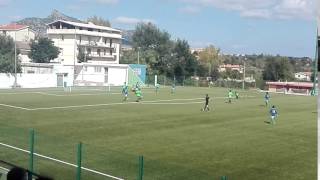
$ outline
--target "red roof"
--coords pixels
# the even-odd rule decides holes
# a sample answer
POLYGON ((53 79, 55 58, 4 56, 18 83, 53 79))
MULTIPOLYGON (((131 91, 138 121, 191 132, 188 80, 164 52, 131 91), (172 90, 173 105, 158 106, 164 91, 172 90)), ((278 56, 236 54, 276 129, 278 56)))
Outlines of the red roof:
POLYGON ((17 24, 8 24, 6 25, 0 25, 0 30, 19 30, 27 28, 29 26, 17 24))
POLYGON ((313 83, 305 82, 266 82, 267 85, 271 85, 282 86, 297 87, 309 87, 309 88, 313 87, 313 83))

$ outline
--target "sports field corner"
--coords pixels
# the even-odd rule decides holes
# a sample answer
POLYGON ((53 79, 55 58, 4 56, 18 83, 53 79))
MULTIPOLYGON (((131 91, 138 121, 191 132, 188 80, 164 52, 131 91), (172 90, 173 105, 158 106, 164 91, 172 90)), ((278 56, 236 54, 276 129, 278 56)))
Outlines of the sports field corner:
POLYGON ((218 179, 222 176, 226 176, 230 179, 242 179, 246 180, 255 179, 263 180, 278 179, 315 179, 317 172, 316 162, 317 152, 317 102, 316 97, 275 94, 271 93, 270 105, 275 105, 280 113, 275 125, 269 124, 269 107, 265 107, 264 100, 264 93, 253 90, 237 90, 240 95, 240 99, 233 99, 231 104, 227 103, 228 88, 177 87, 174 94, 170 94, 170 87, 161 87, 157 94, 153 88, 142 88, 143 99, 140 103, 135 102, 135 96, 130 92, 128 102, 122 102, 121 87, 114 87, 109 91, 102 89, 85 88, 74 89, 70 92, 58 88, 11 90, 0 90, 0 143, 12 146, 28 152, 24 152, 0 144, 0 158, 27 168, 29 164, 29 129, 35 129, 35 153, 68 163, 69 165, 35 155, 35 171, 40 174, 47 175, 56 179, 75 179, 76 168, 70 164, 76 164, 77 150, 77 142, 83 142, 83 167, 94 171, 82 170, 84 179, 115 179, 101 175, 106 174, 122 179, 136 179, 139 171, 139 156, 144 156, 144 179, 191 179, 218 179), (204 98, 207 93, 210 97, 209 112, 201 112, 205 102, 204 98))

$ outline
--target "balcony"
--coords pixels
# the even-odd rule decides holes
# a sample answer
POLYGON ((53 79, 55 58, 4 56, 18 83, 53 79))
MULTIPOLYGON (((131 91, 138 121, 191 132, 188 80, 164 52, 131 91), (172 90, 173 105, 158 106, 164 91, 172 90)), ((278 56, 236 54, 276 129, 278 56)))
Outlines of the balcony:
POLYGON ((121 39, 122 37, 122 35, 121 34, 109 33, 104 32, 90 31, 86 30, 72 29, 47 29, 47 34, 70 34, 75 35, 73 34, 81 35, 85 35, 99 37, 104 37, 117 39, 121 39))
POLYGON ((105 56, 102 52, 100 55, 97 53, 90 53, 92 54, 87 54, 87 57, 92 58, 98 58, 105 59, 103 58, 108 59, 113 59, 114 57, 114 55, 106 54, 105 56))
POLYGON ((83 42, 79 44, 78 45, 78 46, 83 47, 93 47, 100 48, 113 49, 111 50, 115 52, 116 50, 116 44, 112 44, 111 47, 109 43, 106 44, 101 42, 96 42, 92 41, 90 42, 83 42))

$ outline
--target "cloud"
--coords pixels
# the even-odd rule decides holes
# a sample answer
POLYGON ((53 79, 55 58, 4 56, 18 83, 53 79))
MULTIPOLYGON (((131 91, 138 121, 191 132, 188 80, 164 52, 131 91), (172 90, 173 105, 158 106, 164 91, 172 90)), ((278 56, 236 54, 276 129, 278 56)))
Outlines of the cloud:
POLYGON ((190 0, 176 0, 187 6, 208 7, 212 7, 225 10, 238 12, 240 16, 248 18, 281 19, 296 19, 311 20, 315 18, 316 12, 316 0, 222 0, 196 0, 198 1, 190 0))
POLYGON ((199 7, 195 6, 186 6, 184 7, 183 7, 178 10, 180 13, 193 14, 199 13, 201 9, 199 7))
POLYGON ((155 23, 155 20, 149 19, 141 19, 129 17, 121 16, 116 18, 112 21, 115 23, 119 24, 134 25, 138 23, 142 23, 140 22, 147 23, 155 23))

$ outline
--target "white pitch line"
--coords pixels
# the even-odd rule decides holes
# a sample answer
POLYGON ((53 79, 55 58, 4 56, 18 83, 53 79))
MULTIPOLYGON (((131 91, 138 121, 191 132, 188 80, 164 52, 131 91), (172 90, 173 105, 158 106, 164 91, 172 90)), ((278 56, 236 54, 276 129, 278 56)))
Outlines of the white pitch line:
MULTIPOLYGON (((91 107, 108 106, 119 105, 138 104, 157 103, 159 104, 161 102, 181 101, 190 101, 203 99, 205 98, 191 98, 189 99, 176 99, 162 100, 144 101, 139 102, 141 103, 133 102, 110 103, 98 104, 94 104, 80 105, 62 106, 49 107, 35 108, 27 108, 16 106, 9 105, 5 104, 0 104, 0 106, 10 107, 13 108, 25 110, 30 111, 43 110, 62 109, 78 108, 85 107, 91 107)), ((216 97, 212 99, 227 99, 227 97, 216 97)), ((253 98, 256 96, 242 96, 242 98, 253 98)), ((184 103, 180 103, 178 104, 182 104, 184 103)), ((196 102, 191 102, 194 103, 196 102)), ((173 104, 175 103, 170 103, 173 104)))
MULTIPOLYGON (((34 153, 35 156, 42 157, 42 158, 50 160, 63 164, 75 167, 77 167, 77 165, 67 162, 57 159, 47 156, 36 153, 34 153)), ((94 170, 88 168, 82 167, 81 168, 81 169, 94 173, 96 173, 102 175, 106 177, 108 177, 119 180, 124 180, 124 179, 107 174, 94 170)), ((3 143, 0 142, 0 145, 10 148, 20 151, 30 154, 30 151, 26 150, 13 146, 3 143)))
POLYGON ((8 107, 13 108, 25 110, 33 110, 31 109, 22 107, 16 106, 5 104, 0 104, 0 106, 8 107))
MULTIPOLYGON (((4 170, 9 172, 10 170, 6 168, 2 167, 0 167, 0 169, 4 170)), ((1 177, 1 176, 0 175, 0 177, 1 177)))
POLYGON ((203 102, 192 102, 178 103, 146 103, 142 102, 141 104, 154 105, 185 105, 192 104, 196 104, 205 103, 203 102))
MULTIPOLYGON (((60 109, 78 108, 80 107, 93 107, 106 106, 119 105, 124 104, 122 105, 131 104, 140 104, 136 102, 125 102, 127 103, 122 102, 120 103, 115 103, 97 104, 82 105, 64 106, 59 106, 53 107, 39 108, 27 109, 31 111, 39 110, 43 110, 60 109)), ((195 98, 191 99, 177 99, 165 100, 147 101, 142 101, 145 103, 151 103, 164 102, 177 101, 181 100, 180 101, 194 100, 203 99, 201 98, 195 98)))

